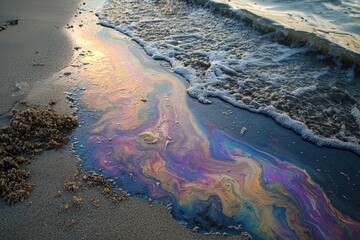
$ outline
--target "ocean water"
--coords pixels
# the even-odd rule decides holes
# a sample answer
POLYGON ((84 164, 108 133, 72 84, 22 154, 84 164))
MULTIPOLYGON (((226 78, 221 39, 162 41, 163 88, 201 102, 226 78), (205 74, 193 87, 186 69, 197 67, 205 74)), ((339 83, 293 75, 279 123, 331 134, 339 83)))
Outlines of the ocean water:
POLYGON ((144 48, 147 54, 154 59, 166 62, 172 71, 182 76, 191 83, 186 92, 203 103, 211 103, 211 98, 216 97, 226 101, 235 106, 270 116, 278 123, 297 132, 305 139, 318 145, 345 149, 360 154, 360 80, 358 75, 359 57, 358 46, 359 20, 359 1, 233 1, 197 1, 151 0, 137 1, 113 0, 108 2, 98 14, 101 24, 115 29, 129 36, 144 48))

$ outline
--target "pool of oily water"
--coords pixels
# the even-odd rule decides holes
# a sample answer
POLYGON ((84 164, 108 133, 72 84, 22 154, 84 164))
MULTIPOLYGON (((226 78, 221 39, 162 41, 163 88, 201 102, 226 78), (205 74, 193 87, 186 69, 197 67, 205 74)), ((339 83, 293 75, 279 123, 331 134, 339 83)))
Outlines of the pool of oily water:
POLYGON ((97 32, 91 31, 83 36, 84 40, 83 50, 91 48, 91 52, 84 52, 81 67, 72 75, 74 79, 79 79, 79 93, 72 93, 80 97, 78 114, 82 123, 75 133, 77 141, 76 150, 82 158, 84 168, 114 179, 118 187, 132 195, 158 202, 170 208, 174 218, 199 233, 223 233, 238 234, 248 231, 254 239, 356 239, 360 238, 358 179, 359 157, 350 152, 318 147, 302 140, 292 132, 277 126, 271 118, 238 109, 221 101, 215 101, 210 105, 202 104, 187 96, 185 80, 171 73, 144 53, 141 48, 111 29, 103 29, 97 32))

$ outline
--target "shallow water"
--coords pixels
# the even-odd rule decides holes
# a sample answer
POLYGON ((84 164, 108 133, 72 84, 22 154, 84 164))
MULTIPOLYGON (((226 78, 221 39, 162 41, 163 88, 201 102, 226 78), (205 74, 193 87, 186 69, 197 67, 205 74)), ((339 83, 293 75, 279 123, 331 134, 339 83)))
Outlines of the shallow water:
POLYGON ((106 4, 99 16, 103 25, 112 27, 119 31, 128 35, 143 47, 147 53, 155 59, 168 62, 172 70, 186 78, 190 83, 187 93, 204 103, 211 103, 210 97, 218 97, 239 107, 271 116, 280 124, 295 131, 305 139, 320 145, 346 149, 360 153, 360 133, 359 118, 360 82, 355 73, 355 66, 344 67, 330 55, 321 54, 310 46, 291 44, 284 45, 277 33, 264 33, 238 19, 231 18, 226 15, 179 1, 133 1, 115 0, 106 4))
MULTIPOLYGON (((243 231, 248 231, 256 239, 282 238, 289 239, 327 238, 340 239, 356 239, 360 233, 360 224, 334 207, 324 189, 316 180, 323 175, 307 170, 312 168, 305 161, 302 166, 299 150, 310 151, 303 144, 313 146, 300 140, 284 129, 277 131, 276 127, 267 124, 275 124, 269 118, 247 112, 250 123, 243 123, 248 129, 242 138, 239 133, 241 125, 230 117, 241 117, 216 102, 211 106, 201 104, 188 98, 185 93, 186 88, 181 78, 172 75, 146 57, 136 46, 121 38, 115 31, 104 30, 98 34, 89 33, 83 36, 82 55, 80 63, 73 64, 74 68, 72 78, 79 80, 78 86, 70 96, 80 98, 78 114, 82 123, 74 135, 78 140, 77 151, 84 160, 82 167, 115 179, 118 186, 132 195, 141 197, 167 205, 171 209, 173 216, 188 227, 202 233, 216 232, 238 234, 243 231), (256 134, 255 128, 250 126, 257 123, 264 129, 274 129, 274 136, 285 134, 278 141, 264 133, 256 134), (285 152, 282 146, 286 138, 299 142, 299 146, 286 148, 285 152), (236 127, 232 132, 231 123, 236 127), (219 109, 224 113, 216 114, 219 109)), ((354 154, 346 153, 341 157, 359 159, 354 154)), ((316 149, 323 154, 326 149, 316 149)))

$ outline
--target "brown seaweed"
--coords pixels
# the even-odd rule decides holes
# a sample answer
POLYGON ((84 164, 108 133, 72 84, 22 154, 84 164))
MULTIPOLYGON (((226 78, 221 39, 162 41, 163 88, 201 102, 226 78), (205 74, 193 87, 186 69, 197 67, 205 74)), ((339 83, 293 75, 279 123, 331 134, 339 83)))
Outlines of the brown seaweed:
POLYGON ((12 117, 8 126, 0 129, 0 195, 8 204, 12 204, 28 198, 33 187, 34 186, 26 181, 30 176, 30 172, 21 168, 24 163, 30 160, 24 157, 33 156, 42 153, 44 150, 60 148, 68 143, 68 136, 73 129, 78 125, 78 119, 72 115, 63 115, 51 109, 42 109, 30 108, 23 111, 17 110, 12 110, 12 117))

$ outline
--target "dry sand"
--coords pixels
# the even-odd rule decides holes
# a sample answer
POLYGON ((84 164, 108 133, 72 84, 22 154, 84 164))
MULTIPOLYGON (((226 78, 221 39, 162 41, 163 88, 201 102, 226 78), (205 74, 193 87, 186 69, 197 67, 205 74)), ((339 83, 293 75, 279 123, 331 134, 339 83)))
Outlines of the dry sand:
MULTIPOLYGON (((221 239, 225 236, 213 236, 198 235, 190 231, 172 218, 170 213, 165 207, 141 200, 129 197, 119 203, 115 203, 98 188, 83 188, 76 192, 64 191, 64 181, 70 181, 79 168, 79 162, 69 146, 61 150, 47 152, 31 160, 29 165, 25 166, 32 174, 30 180, 35 186, 29 198, 22 202, 10 206, 0 199, 0 239, 4 240, 9 239, 221 239), (76 206, 72 203, 74 196, 83 199, 83 204, 76 206), (65 209, 66 203, 70 209, 65 209)), ((67 0, 63 1, 20 0, 14 1, 0 0, 0 22, 16 19, 20 19, 18 25, 7 26, 6 30, 0 32, 0 93, 1 99, 0 114, 7 113, 14 104, 23 99, 30 92, 27 100, 31 105, 44 106, 48 105, 51 100, 56 102, 55 109, 61 112, 67 113, 72 111, 63 93, 71 85, 63 84, 59 85, 46 81, 39 81, 33 89, 34 82, 44 79, 66 66, 71 60, 73 46, 63 30, 80 2, 67 0), (14 94, 14 84, 24 82, 29 86, 23 94, 14 94), (32 66, 34 61, 41 64, 37 66, 32 66), (36 89, 47 84, 45 89, 36 89)), ((227 239, 240 239, 228 235, 227 239)))

